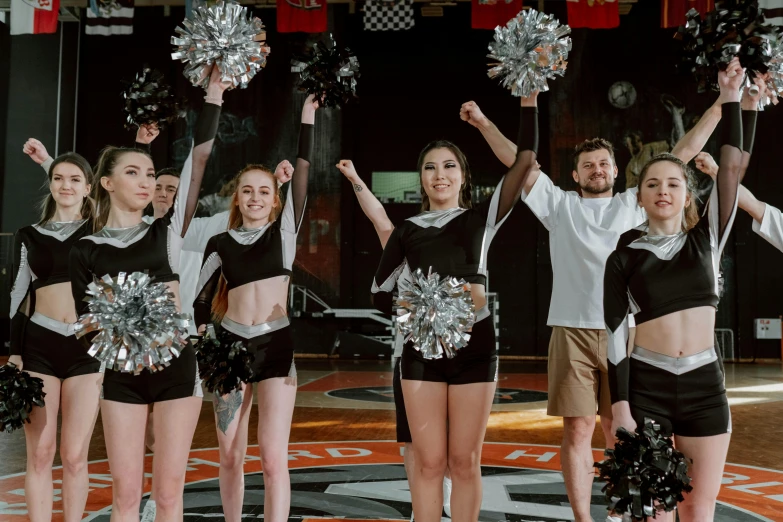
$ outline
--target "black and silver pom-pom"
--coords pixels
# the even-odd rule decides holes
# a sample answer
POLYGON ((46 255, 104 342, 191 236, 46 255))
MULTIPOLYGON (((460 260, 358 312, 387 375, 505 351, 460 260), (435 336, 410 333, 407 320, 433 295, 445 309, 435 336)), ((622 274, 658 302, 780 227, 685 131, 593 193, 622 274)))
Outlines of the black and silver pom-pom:
POLYGON ((212 65, 217 64, 223 81, 231 82, 233 87, 246 88, 251 79, 266 65, 266 60, 271 51, 269 46, 265 45, 266 33, 262 21, 257 17, 249 17, 246 8, 231 0, 220 0, 211 6, 201 5, 195 8, 190 16, 176 30, 179 36, 173 36, 170 41, 176 48, 172 55, 172 59, 187 63, 184 74, 193 85, 207 88, 212 65))
POLYGON ((783 32, 782 30, 773 43, 770 62, 767 64, 768 68, 765 78, 769 98, 761 101, 766 105, 778 103, 778 98, 783 98, 783 32))
POLYGON ((8 433, 23 427, 24 423, 30 423, 30 415, 35 407, 44 407, 44 398, 46 394, 43 390, 43 380, 37 377, 32 377, 29 373, 22 371, 15 365, 10 363, 0 368, 0 432, 8 433))
POLYGON ((291 71, 299 74, 299 90, 306 93, 315 95, 320 101, 321 107, 339 107, 349 102, 357 99, 356 91, 357 79, 359 75, 359 63, 357 57, 347 48, 341 49, 337 47, 330 33, 327 42, 320 41, 315 44, 308 55, 293 59, 291 71))
POLYGON ((775 37, 776 30, 773 26, 764 24, 764 16, 756 0, 733 0, 723 3, 721 7, 706 14, 703 20, 697 9, 691 9, 686 15, 685 24, 678 29, 674 37, 682 42, 683 54, 679 69, 694 76, 698 84, 698 92, 718 91, 718 72, 726 69, 729 62, 735 57, 739 57, 741 66, 745 68, 749 77, 753 79, 758 74, 766 74, 767 66, 772 57, 772 47, 775 37))
POLYGON ((475 310, 469 283, 452 277, 440 278, 437 273, 425 274, 418 268, 412 275, 410 280, 400 280, 399 285, 400 291, 395 303, 398 305, 396 323, 406 342, 412 340, 415 348, 427 359, 453 358, 458 350, 467 346, 470 336, 468 332, 475 322, 475 310))
POLYGON ((496 27, 494 41, 489 44, 489 57, 497 62, 490 64, 489 77, 499 79, 503 87, 509 88, 514 96, 528 97, 535 91, 545 92, 549 90, 547 80, 564 76, 572 43, 569 35, 572 29, 567 25, 562 25, 553 16, 531 9, 521 12, 503 27, 496 27))
POLYGON ((252 365, 255 356, 249 353, 243 342, 235 340, 222 327, 217 335, 214 326, 210 324, 202 337, 195 345, 199 367, 200 376, 204 385, 210 392, 225 395, 240 389, 243 382, 248 383, 254 376, 252 365))
POLYGON ((126 82, 126 88, 122 94, 125 101, 126 122, 124 126, 128 129, 148 124, 154 124, 160 129, 186 115, 185 100, 174 95, 170 86, 165 82, 163 74, 159 71, 144 67, 142 71, 137 74, 134 82, 126 82))
POLYGON ((146 368, 152 372, 161 370, 168 366, 174 358, 179 356, 183 348, 189 345, 189 333, 190 315, 177 312, 174 295, 164 283, 152 283, 149 275, 139 272, 135 272, 126 277, 126 273, 122 272, 114 279, 107 275, 89 285, 86 298, 90 312, 80 317, 75 328, 77 339, 97 330, 88 353, 99 360, 105 362, 107 368, 123 372, 138 374, 146 368))
POLYGON ((606 449, 605 454, 608 458, 601 462, 594 464, 598 471, 598 480, 607 482, 603 489, 610 510, 620 514, 628 514, 635 519, 646 520, 653 517, 658 511, 672 511, 684 498, 682 493, 692 491, 688 474, 688 462, 684 455, 674 448, 672 438, 661 433, 661 426, 646 418, 644 426, 638 426, 635 433, 631 433, 623 428, 618 429, 617 434, 618 441, 613 449, 606 449))

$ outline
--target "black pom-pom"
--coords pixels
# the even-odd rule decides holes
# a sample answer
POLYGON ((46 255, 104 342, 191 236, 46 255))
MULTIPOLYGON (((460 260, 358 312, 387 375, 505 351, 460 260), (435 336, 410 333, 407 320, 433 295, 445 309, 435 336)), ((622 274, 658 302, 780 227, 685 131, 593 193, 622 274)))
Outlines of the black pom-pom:
POLYGON ((618 441, 613 449, 606 449, 605 454, 608 458, 601 462, 594 464, 598 471, 598 480, 608 482, 602 489, 609 504, 609 509, 619 514, 629 514, 635 519, 646 520, 655 516, 658 511, 672 511, 678 502, 684 500, 683 493, 692 491, 688 474, 688 462, 684 455, 673 447, 672 438, 661 433, 661 427, 650 419, 645 419, 645 426, 638 426, 635 433, 631 433, 623 428, 618 429, 617 434, 618 441))
POLYGON ((210 392, 225 396, 235 390, 240 390, 242 382, 249 382, 255 375, 252 366, 254 355, 249 353, 243 342, 235 340, 228 332, 221 328, 216 336, 214 326, 208 325, 205 333, 195 346, 199 368, 200 376, 205 386, 210 392))
POLYGON ((717 81, 719 71, 726 69, 728 63, 735 57, 739 57, 740 63, 751 79, 766 73, 772 56, 772 46, 775 40, 777 31, 774 26, 764 24, 764 15, 756 0, 729 0, 722 3, 720 7, 706 14, 702 21, 697 9, 691 9, 686 15, 686 23, 678 29, 674 37, 683 43, 683 56, 679 67, 684 72, 692 74, 698 82, 698 92, 702 93, 708 90, 720 90, 717 81))
POLYGON ((357 58, 348 48, 338 49, 330 33, 327 44, 319 40, 307 55, 292 60, 292 71, 301 74, 298 87, 301 92, 315 95, 319 98, 321 107, 339 107, 357 98, 356 91, 357 78, 359 77, 359 63, 357 58))
POLYGON ((160 129, 186 115, 186 101, 173 95, 171 88, 164 80, 163 74, 159 71, 144 67, 133 82, 125 82, 126 87, 122 94, 125 101, 126 122, 124 126, 128 129, 147 124, 156 124, 160 129))
POLYGON ((43 380, 37 377, 33 377, 28 373, 22 371, 12 364, 0 367, 0 432, 10 432, 23 427, 25 422, 30 423, 30 414, 35 406, 43 407, 45 394, 43 390, 43 380))

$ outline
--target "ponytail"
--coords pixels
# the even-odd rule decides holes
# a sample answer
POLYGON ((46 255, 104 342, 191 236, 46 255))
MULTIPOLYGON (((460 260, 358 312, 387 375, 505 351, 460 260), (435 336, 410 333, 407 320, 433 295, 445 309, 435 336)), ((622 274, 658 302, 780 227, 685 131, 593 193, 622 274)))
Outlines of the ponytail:
POLYGON ((102 185, 100 180, 104 177, 111 177, 116 166, 122 156, 128 153, 139 153, 151 158, 147 152, 139 149, 108 146, 101 151, 95 170, 92 192, 95 208, 94 215, 95 215, 93 231, 96 232, 102 229, 106 224, 111 207, 111 201, 109 192, 102 185))

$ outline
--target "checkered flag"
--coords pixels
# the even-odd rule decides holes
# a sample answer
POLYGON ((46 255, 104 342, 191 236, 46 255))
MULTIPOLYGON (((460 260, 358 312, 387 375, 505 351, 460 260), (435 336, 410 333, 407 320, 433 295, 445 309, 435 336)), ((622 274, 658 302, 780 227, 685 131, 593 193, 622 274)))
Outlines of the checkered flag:
POLYGON ((395 1, 373 0, 367 0, 364 9, 364 29, 368 31, 395 31, 411 29, 415 25, 414 17, 413 0, 399 0, 395 1))

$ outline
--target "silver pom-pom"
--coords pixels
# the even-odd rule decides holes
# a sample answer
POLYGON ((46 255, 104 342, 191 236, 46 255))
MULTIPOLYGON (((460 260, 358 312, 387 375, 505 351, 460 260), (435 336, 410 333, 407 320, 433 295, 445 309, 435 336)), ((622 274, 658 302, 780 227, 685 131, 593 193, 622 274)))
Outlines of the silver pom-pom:
POLYGON ((231 82, 233 87, 245 88, 253 77, 265 66, 271 48, 265 45, 266 35, 263 24, 258 17, 249 17, 246 8, 233 1, 220 0, 215 4, 210 6, 200 5, 194 9, 191 16, 185 19, 175 31, 180 35, 171 37, 171 43, 177 48, 172 54, 172 59, 187 62, 184 73, 193 85, 207 88, 212 65, 217 63, 222 81, 231 82))
POLYGON ((469 283, 449 276, 441 280, 437 273, 424 274, 419 268, 413 273, 410 281, 400 280, 400 291, 396 301, 398 306, 396 322, 406 341, 413 340, 414 347, 427 359, 453 358, 458 350, 467 346, 470 336, 468 332, 475 322, 475 311, 469 283))
POLYGON ((560 76, 564 76, 567 64, 567 58, 571 49, 570 26, 561 25, 558 20, 550 15, 530 9, 521 12, 503 27, 496 27, 494 41, 489 44, 489 57, 498 61, 490 64, 489 77, 500 79, 502 85, 510 90, 514 96, 528 97, 535 91, 545 92, 549 90, 547 80, 560 76))
POLYGON ((114 279, 107 275, 89 285, 86 300, 89 304, 90 312, 81 316, 75 326, 76 337, 80 338, 94 331, 100 332, 93 339, 88 354, 106 363, 106 367, 122 372, 138 374, 146 368, 152 372, 164 369, 189 343, 188 327, 190 323, 190 315, 177 312, 174 295, 164 283, 151 283, 151 277, 144 273, 136 272, 126 277, 126 273, 122 272, 114 279))
POLYGON ((778 104, 778 98, 783 98, 783 30, 772 43, 771 54, 772 57, 767 65, 768 69, 765 78, 767 89, 767 96, 761 102, 763 105, 778 104))

